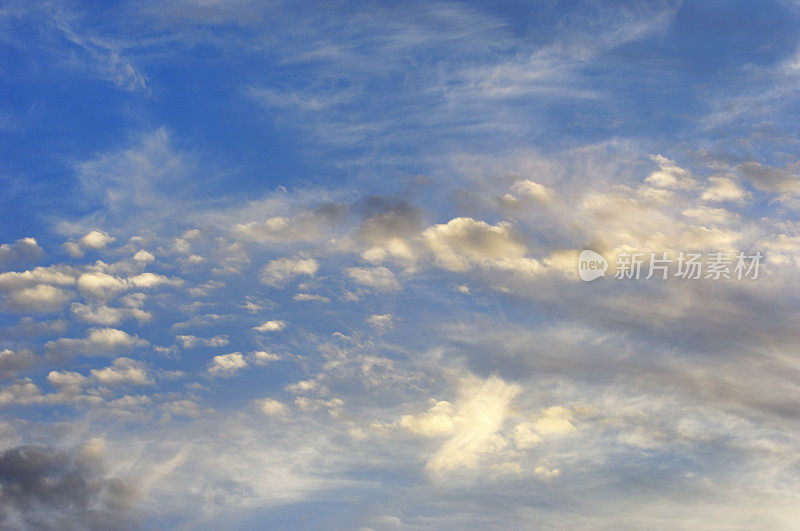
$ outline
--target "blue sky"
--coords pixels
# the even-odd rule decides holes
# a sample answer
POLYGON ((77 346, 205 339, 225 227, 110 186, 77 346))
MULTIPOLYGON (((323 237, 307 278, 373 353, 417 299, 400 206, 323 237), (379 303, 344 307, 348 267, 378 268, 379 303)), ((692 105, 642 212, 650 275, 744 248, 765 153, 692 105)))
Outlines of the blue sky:
POLYGON ((246 0, 180 0, 164 2, 3 2, 0 9, 0 523, 7 528, 340 528, 344 529, 561 528, 792 528, 798 515, 798 268, 800 264, 800 164, 797 160, 800 4, 796 2, 258 2, 246 0), (625 252, 762 253, 762 272, 756 280, 614 280, 615 256, 625 252), (606 278, 586 283, 577 276, 577 256, 590 248, 610 261, 606 278))

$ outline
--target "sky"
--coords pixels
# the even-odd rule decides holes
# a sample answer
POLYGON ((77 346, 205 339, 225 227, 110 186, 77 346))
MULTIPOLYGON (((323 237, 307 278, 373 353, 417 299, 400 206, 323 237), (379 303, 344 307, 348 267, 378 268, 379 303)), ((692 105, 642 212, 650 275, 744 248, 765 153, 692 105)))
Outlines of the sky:
POLYGON ((98 2, 5 0, 0 5, 0 523, 4 529, 531 529, 793 529, 800 520, 800 160, 800 4, 795 1, 276 2, 241 0, 190 0, 98 2), (625 275, 623 257, 640 256, 646 272, 656 256, 670 259, 667 278, 625 275), (604 265, 598 279, 584 281, 578 256, 587 249, 604 265), (680 277, 681 258, 694 253, 705 268, 699 278, 680 277), (740 278, 734 267, 742 258, 759 267, 740 278), (709 274, 725 258, 730 275, 709 274))

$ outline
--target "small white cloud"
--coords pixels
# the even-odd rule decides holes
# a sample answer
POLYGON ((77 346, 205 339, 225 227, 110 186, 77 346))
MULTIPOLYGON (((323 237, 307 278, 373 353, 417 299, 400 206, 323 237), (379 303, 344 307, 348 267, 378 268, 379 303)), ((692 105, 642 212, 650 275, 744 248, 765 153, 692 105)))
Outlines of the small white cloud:
POLYGON ((280 320, 271 320, 262 323, 252 328, 259 332, 277 332, 283 330, 287 325, 286 321, 280 320))
POLYGON ((78 244, 85 249, 102 249, 115 240, 115 238, 102 231, 94 230, 79 239, 78 244))
POLYGON ((111 366, 101 369, 95 369, 91 370, 91 374, 96 380, 104 385, 146 385, 154 383, 149 377, 145 366, 143 363, 127 357, 121 357, 114 360, 111 366))
POLYGON ((262 366, 274 361, 277 361, 281 359, 278 355, 270 352, 264 351, 254 351, 249 357, 251 362, 256 365, 262 366))
POLYGON ((315 294, 302 293, 298 293, 292 298, 296 301, 301 302, 313 302, 330 303, 331 299, 327 297, 321 295, 315 294))
POLYGON ((366 322, 372 327, 379 331, 384 331, 392 328, 393 324, 393 318, 392 314, 373 314, 366 319, 366 322))
POLYGON ((145 250, 138 250, 132 258, 137 262, 143 264, 152 263, 155 259, 153 254, 145 250))
POLYGON ((277 417, 284 416, 286 412, 286 408, 284 404, 273 398, 264 398, 256 401, 257 407, 265 414, 272 417, 277 417))
POLYGON ((381 291, 395 291, 400 289, 400 285, 393 272, 387 268, 381 266, 372 268, 360 267, 355 267, 347 268, 346 272, 349 277, 358 284, 381 291))
POLYGON ((704 192, 700 198, 705 201, 718 202, 729 201, 739 203, 743 202, 748 198, 750 194, 738 184, 736 180, 730 177, 720 176, 713 176, 708 179, 710 186, 704 192))
POLYGON ((687 170, 679 167, 675 162, 660 155, 651 155, 650 158, 659 165, 659 170, 653 172, 644 180, 649 184, 659 188, 690 188, 694 187, 696 183, 691 177, 691 173, 687 170))
POLYGON ((241 353, 237 352, 215 356, 210 363, 208 369, 209 374, 216 377, 228 377, 233 375, 241 369, 248 367, 248 364, 241 353))
POLYGON ((293 278, 299 276, 309 276, 313 277, 319 269, 319 263, 313 259, 302 259, 280 258, 270 262, 262 269, 261 280, 265 284, 276 287, 281 285, 293 278))
POLYGON ((229 340, 227 336, 223 335, 219 335, 209 338, 202 338, 192 335, 180 335, 176 336, 176 342, 180 344, 183 349, 190 349, 197 346, 216 347, 220 347, 229 344, 229 340))
POLYGON ((529 199, 541 203, 548 203, 552 201, 552 192, 544 186, 531 180, 523 180, 515 182, 510 189, 519 197, 529 199))

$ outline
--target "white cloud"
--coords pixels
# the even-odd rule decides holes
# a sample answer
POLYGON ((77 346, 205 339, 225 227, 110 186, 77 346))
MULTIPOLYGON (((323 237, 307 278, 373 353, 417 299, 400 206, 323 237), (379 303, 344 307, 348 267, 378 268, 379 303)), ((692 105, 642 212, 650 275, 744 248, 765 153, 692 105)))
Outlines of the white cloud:
POLYGON ((224 346, 230 343, 228 336, 223 335, 219 335, 209 338, 202 338, 192 335, 179 335, 174 339, 185 349, 190 349, 197 346, 216 347, 224 346))
POLYGON ((280 320, 271 320, 262 323, 252 328, 259 332, 277 332, 283 330, 287 325, 286 321, 280 320))
POLYGON ((104 385, 148 385, 154 383, 148 375, 146 367, 142 362, 126 357, 121 357, 114 360, 111 366, 101 369, 95 369, 91 370, 92 376, 99 382, 104 385))
POLYGON ((30 237, 27 237, 16 240, 13 244, 0 244, 0 264, 35 260, 40 257, 43 253, 42 249, 34 238, 30 237))
POLYGON ((730 177, 724 176, 713 176, 708 179, 710 185, 702 194, 701 199, 705 201, 716 202, 720 202, 729 201, 737 203, 744 202, 751 194, 742 188, 737 181, 730 177))
POLYGON ((367 323, 372 327, 379 331, 384 331, 392 328, 393 324, 393 318, 392 314, 373 314, 366 319, 367 323))
POLYGON ((261 281, 266 284, 272 286, 278 286, 295 277, 304 275, 313 277, 319 269, 319 263, 313 259, 302 259, 280 258, 270 262, 262 270, 261 277, 261 281))
POLYGON ((517 385, 506 383, 495 375, 485 380, 479 380, 473 377, 462 380, 459 384, 459 399, 455 404, 445 401, 438 401, 425 413, 414 415, 405 415, 400 418, 399 426, 419 435, 427 437, 447 437, 447 441, 427 460, 426 469, 435 474, 446 473, 461 468, 475 468, 480 457, 499 444, 497 435, 511 411, 511 402, 522 389, 517 385))
POLYGON ((99 250, 105 248, 108 244, 113 242, 116 238, 109 236, 106 232, 94 230, 81 237, 77 242, 73 241, 64 242, 63 246, 67 253, 76 258, 83 256, 85 250, 89 249, 94 250, 99 250))
POLYGON ((147 341, 136 336, 131 336, 125 331, 113 328, 91 328, 88 333, 86 338, 79 339, 63 338, 47 342, 44 346, 49 355, 72 354, 90 356, 110 353, 123 350, 128 350, 135 347, 149 345, 147 341))
POLYGON ((265 414, 271 417, 280 417, 286 415, 286 406, 278 400, 271 398, 264 398, 256 401, 257 407, 265 414))
POLYGON ((94 230, 85 235, 78 240, 78 243, 82 248, 95 250, 105 248, 108 244, 114 242, 115 238, 108 235, 106 232, 94 230))
POLYGON ((348 276, 359 285, 365 286, 380 291, 395 291, 400 289, 400 285, 393 272, 385 267, 380 266, 371 268, 361 267, 350 267, 345 270, 348 276))
POLYGON ((510 189, 516 194, 516 197, 532 200, 536 202, 545 204, 552 201, 552 191, 542 185, 531 180, 523 180, 515 182, 510 189))
POLYGON ((430 227, 423 232, 422 237, 433 254, 437 265, 449 271, 458 272, 466 272, 476 267, 514 271, 525 274, 534 274, 541 270, 541 265, 534 259, 527 256, 527 248, 521 238, 512 228, 510 224, 501 222, 496 225, 490 225, 483 221, 478 221, 471 218, 454 218, 446 224, 440 224, 430 227))
POLYGON ((129 318, 135 319, 141 323, 149 321, 153 318, 149 312, 136 308, 116 308, 103 305, 94 306, 75 302, 70 307, 70 312, 80 320, 89 323, 109 326, 117 324, 123 320, 129 318))
POLYGON ((139 263, 146 264, 154 262, 155 258, 153 254, 148 251, 142 249, 137 251, 133 257, 134 260, 139 263))
POLYGON ((650 173, 645 182, 659 188, 691 188, 696 185, 695 181, 691 178, 691 173, 687 170, 680 167, 673 161, 661 155, 651 155, 651 159, 659 165, 659 170, 650 173))
POLYGON ((42 312, 49 312, 59 310, 68 301, 72 298, 72 293, 57 287, 45 284, 40 284, 32 287, 28 287, 13 291, 5 296, 5 300, 11 309, 19 311, 42 312))
POLYGON ((208 371, 210 375, 218 377, 228 377, 233 375, 241 369, 248 367, 248 363, 244 358, 242 354, 237 352, 215 356, 209 364, 208 371))
POLYGON ((297 293, 292 299, 299 302, 313 302, 330 303, 331 299, 322 295, 305 293, 297 293))
POLYGON ((281 359, 279 355, 266 351, 254 351, 249 357, 251 362, 256 365, 262 366, 274 361, 277 361, 281 359))

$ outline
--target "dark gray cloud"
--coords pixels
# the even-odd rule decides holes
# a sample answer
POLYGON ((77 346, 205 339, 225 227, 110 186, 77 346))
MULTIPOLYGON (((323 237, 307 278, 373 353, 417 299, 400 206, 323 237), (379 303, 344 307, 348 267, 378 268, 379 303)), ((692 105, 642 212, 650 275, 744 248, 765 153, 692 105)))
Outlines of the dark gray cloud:
POLYGON ((35 446, 22 446, 4 451, 0 456, 0 529, 38 529, 80 530, 89 529, 133 529, 137 527, 130 516, 130 508, 135 496, 135 489, 123 480, 104 476, 101 458, 86 452, 68 453, 35 446))

